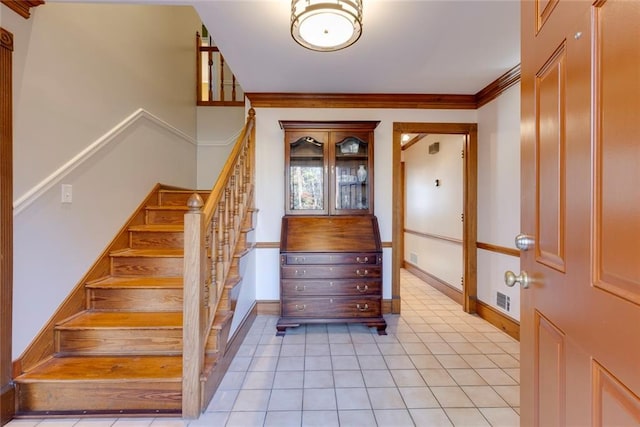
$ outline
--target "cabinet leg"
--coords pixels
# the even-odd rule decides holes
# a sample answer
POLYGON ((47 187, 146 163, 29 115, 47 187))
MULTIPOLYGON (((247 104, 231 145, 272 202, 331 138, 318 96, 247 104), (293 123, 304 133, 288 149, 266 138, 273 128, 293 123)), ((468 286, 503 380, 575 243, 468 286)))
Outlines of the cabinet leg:
POLYGON ((276 326, 277 331, 276 336, 285 336, 286 330, 287 328, 300 326, 300 323, 292 322, 290 322, 285 319, 280 319, 276 326))
POLYGON ((386 329, 386 325, 378 325, 377 327, 377 331, 378 335, 387 335, 386 329))

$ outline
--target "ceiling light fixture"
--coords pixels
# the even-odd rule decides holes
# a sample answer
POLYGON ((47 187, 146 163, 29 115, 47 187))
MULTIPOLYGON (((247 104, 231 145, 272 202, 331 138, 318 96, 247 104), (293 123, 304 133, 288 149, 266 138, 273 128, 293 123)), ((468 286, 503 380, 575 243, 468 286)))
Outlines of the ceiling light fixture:
POLYGON ((304 47, 316 51, 336 51, 350 46, 360 38, 362 30, 362 0, 292 0, 291 7, 291 34, 294 40, 304 47))

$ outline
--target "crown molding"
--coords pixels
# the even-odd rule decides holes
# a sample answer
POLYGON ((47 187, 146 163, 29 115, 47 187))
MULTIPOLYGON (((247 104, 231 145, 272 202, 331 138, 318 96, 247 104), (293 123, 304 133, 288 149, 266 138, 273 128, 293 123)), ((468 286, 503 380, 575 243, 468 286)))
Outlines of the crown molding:
POLYGON ((481 107, 499 96, 512 86, 519 82, 520 82, 521 74, 520 63, 478 92, 475 96, 477 104, 477 108, 481 107))
POLYGON ((291 93, 255 93, 244 93, 251 102, 251 107, 258 108, 382 108, 405 109, 476 109, 475 95, 429 94, 371 94, 291 93))
POLYGON ((38 6, 45 3, 44 0, 1 0, 2 3, 26 19, 30 18, 30 8, 38 6))
POLYGON ((520 65, 518 64, 477 93, 470 95, 446 94, 391 94, 307 93, 279 93, 257 92, 245 93, 253 108, 379 108, 402 109, 476 109, 496 98, 512 86, 520 81, 520 65))

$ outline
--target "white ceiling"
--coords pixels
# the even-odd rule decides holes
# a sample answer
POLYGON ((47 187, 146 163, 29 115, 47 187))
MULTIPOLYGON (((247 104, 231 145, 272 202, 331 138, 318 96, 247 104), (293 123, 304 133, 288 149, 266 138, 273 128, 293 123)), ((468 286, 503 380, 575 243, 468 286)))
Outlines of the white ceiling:
POLYGON ((336 52, 314 52, 299 46, 289 34, 291 0, 191 0, 194 6, 245 92, 359 93, 466 94, 475 94, 520 62, 520 5, 518 0, 412 0, 364 0, 363 34, 355 45, 336 52))

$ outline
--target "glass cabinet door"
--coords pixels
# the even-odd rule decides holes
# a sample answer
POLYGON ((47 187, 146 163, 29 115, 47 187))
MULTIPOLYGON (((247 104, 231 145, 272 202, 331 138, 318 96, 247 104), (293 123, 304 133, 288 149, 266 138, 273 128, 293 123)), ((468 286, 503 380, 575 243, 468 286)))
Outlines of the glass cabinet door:
POLYGON ((312 135, 308 134, 292 135, 291 141, 287 146, 288 169, 287 214, 324 214, 328 212, 327 200, 326 163, 326 136, 315 133, 312 135))
POLYGON ((348 135, 336 134, 334 138, 335 143, 333 147, 333 161, 335 166, 334 199, 333 213, 363 213, 370 210, 370 166, 369 143, 357 135, 348 135))
POLYGON ((374 130, 379 122, 375 121, 279 121, 285 137, 285 215, 374 215, 373 171, 373 146, 374 130))

